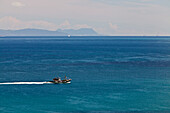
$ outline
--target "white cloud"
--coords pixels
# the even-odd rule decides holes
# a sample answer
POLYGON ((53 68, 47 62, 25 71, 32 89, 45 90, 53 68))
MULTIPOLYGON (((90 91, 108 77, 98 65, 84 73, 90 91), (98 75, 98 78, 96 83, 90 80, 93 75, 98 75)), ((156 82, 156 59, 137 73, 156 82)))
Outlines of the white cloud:
POLYGON ((20 2, 12 2, 11 5, 15 7, 22 7, 26 5, 20 2))
POLYGON ((74 29, 87 28, 92 28, 92 27, 86 24, 77 24, 73 25, 67 20, 65 21, 58 26, 58 28, 63 29, 74 29))
POLYGON ((63 29, 74 29, 87 28, 92 28, 92 27, 86 24, 74 24, 76 25, 69 24, 71 23, 67 20, 65 21, 58 26, 58 28, 63 29))
POLYGON ((114 30, 117 30, 118 28, 119 27, 115 24, 112 24, 110 21, 109 26, 110 28, 114 30))
POLYGON ((92 28, 92 27, 86 24, 79 24, 74 26, 75 29, 86 28, 92 28))
POLYGON ((22 21, 10 16, 8 17, 6 17, 0 18, 0 29, 12 29, 14 30, 19 29, 30 28, 45 29, 52 30, 56 30, 57 28, 58 27, 54 24, 46 21, 40 21, 42 20, 38 21, 22 21))
POLYGON ((71 27, 71 25, 69 21, 67 20, 65 21, 59 25, 59 28, 62 29, 67 29, 71 27))

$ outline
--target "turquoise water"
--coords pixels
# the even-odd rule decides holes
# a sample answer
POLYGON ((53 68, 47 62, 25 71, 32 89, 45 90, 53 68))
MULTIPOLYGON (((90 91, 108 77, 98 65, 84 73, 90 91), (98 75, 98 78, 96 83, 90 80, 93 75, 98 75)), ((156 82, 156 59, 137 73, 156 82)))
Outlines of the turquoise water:
POLYGON ((0 37, 0 112, 25 113, 37 113, 41 112, 44 113, 67 112, 99 112, 103 113, 112 112, 170 112, 170 37, 70 37, 72 38, 64 37, 0 37), (53 78, 59 76, 63 78, 66 75, 73 80, 71 84, 17 84, 1 84, 1 83, 18 82, 40 82, 49 81, 53 78))

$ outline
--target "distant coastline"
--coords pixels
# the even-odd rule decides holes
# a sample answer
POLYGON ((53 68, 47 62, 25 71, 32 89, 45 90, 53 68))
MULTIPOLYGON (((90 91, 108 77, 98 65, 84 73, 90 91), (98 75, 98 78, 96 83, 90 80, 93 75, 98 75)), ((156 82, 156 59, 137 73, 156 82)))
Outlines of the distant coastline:
POLYGON ((86 28, 76 29, 77 30, 73 29, 66 29, 62 30, 60 29, 55 31, 51 31, 42 29, 33 29, 28 28, 28 29, 12 30, 6 30, 0 29, 0 37, 7 36, 69 36, 67 35, 74 36, 99 36, 99 34, 94 30, 90 28, 86 28))
POLYGON ((107 36, 101 35, 92 36, 88 35, 90 36, 86 35, 88 36, 83 35, 85 36, 81 35, 71 35, 70 37, 67 35, 53 35, 55 36, 51 35, 36 35, 38 36, 30 35, 22 35, 24 36, 20 35, 12 36, 8 35, 4 36, 6 35, 2 36, 1 34, 0 38, 48 38, 46 37, 51 38, 62 38, 60 37, 67 38, 82 38, 87 37, 85 38, 90 38, 94 39, 92 38, 105 39, 103 38, 108 39, 106 38, 110 39, 114 38, 115 39, 158 39, 162 38, 163 39, 170 38, 170 36, 107 36))

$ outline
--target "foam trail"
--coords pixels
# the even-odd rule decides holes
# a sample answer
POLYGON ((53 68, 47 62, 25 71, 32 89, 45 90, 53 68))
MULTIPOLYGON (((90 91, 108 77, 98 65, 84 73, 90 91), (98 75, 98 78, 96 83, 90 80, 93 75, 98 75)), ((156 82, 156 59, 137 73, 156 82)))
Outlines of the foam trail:
POLYGON ((0 85, 15 85, 22 84, 20 85, 25 84, 49 84, 51 82, 7 82, 5 83, 0 83, 0 85))

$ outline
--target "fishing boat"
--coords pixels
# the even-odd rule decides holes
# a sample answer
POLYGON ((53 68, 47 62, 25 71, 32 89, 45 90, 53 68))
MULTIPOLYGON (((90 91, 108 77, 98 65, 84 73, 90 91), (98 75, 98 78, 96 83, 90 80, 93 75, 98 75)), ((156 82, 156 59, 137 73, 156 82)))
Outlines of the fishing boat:
POLYGON ((66 75, 65 78, 66 79, 61 80, 61 78, 59 77, 53 79, 53 81, 48 81, 51 83, 55 84, 66 83, 64 84, 69 83, 71 83, 71 79, 67 79, 66 75))

